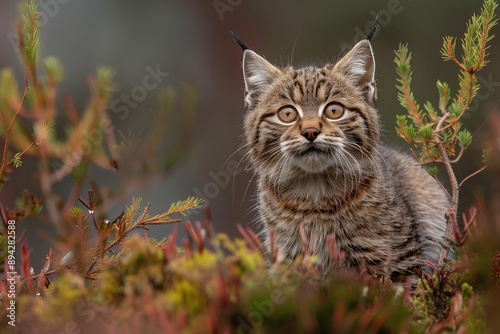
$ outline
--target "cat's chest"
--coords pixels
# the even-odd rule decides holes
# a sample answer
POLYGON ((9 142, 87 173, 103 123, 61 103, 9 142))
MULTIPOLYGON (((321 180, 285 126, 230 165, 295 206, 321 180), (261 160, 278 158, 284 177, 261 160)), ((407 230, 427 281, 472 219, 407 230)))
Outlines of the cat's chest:
POLYGON ((302 226, 308 241, 314 238, 317 242, 317 251, 320 257, 326 258, 324 244, 328 235, 333 236, 338 247, 342 248, 348 255, 351 260, 356 263, 353 249, 371 249, 368 259, 380 259, 385 257, 391 246, 391 240, 399 238, 393 234, 394 223, 398 221, 394 216, 394 204, 380 183, 375 180, 368 178, 359 182, 356 187, 343 187, 337 183, 330 182, 301 184, 297 183, 303 189, 295 189, 291 188, 284 191, 266 182, 261 182, 259 189, 259 211, 261 218, 267 229, 275 232, 275 239, 281 250, 289 256, 299 253, 303 243, 299 231, 302 226))
POLYGON ((299 200, 315 206, 320 205, 326 200, 348 201, 352 202, 377 191, 377 187, 381 180, 375 175, 328 175, 314 174, 306 177, 302 176, 291 177, 283 182, 274 182, 277 180, 264 177, 259 178, 259 192, 267 191, 278 199, 287 200, 299 200))
POLYGON ((335 194, 335 187, 331 182, 324 180, 316 180, 294 180, 290 185, 279 185, 275 186, 267 183, 267 186, 275 197, 280 200, 285 201, 302 203, 305 205, 316 207, 322 207, 329 198, 337 197, 335 194))
POLYGON ((363 216, 370 215, 374 212, 368 208, 381 205, 380 200, 373 200, 378 197, 374 179, 368 178, 364 179, 355 185, 339 180, 323 178, 313 178, 304 180, 297 179, 290 183, 283 185, 277 185, 262 179, 259 183, 259 202, 262 212, 268 221, 273 221, 278 224, 282 222, 290 223, 295 221, 303 223, 309 223, 329 222, 346 219, 358 219, 363 216))

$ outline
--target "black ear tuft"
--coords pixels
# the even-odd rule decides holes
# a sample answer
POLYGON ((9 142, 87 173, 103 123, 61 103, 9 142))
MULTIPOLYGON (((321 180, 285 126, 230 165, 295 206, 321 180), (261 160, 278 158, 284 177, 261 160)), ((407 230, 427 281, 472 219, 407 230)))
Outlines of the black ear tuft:
POLYGON ((366 36, 365 39, 369 41, 371 40, 371 39, 374 35, 377 30, 377 29, 379 25, 379 21, 378 23, 379 16, 377 15, 374 23, 370 29, 370 30, 366 36))
POLYGON ((234 41, 241 47, 242 51, 248 50, 250 48, 246 46, 233 31, 230 31, 230 33, 234 41))

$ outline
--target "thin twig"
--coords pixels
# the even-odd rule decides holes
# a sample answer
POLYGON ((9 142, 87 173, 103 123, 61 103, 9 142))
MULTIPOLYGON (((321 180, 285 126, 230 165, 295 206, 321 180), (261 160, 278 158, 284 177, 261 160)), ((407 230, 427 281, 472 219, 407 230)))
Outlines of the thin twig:
POLYGON ((442 158, 449 180, 450 180, 451 194, 450 201, 451 199, 451 206, 447 213, 454 216, 449 218, 446 225, 445 234, 445 244, 447 247, 442 247, 439 257, 439 266, 443 265, 446 258, 447 258, 449 247, 449 240, 447 240, 452 238, 452 232, 453 227, 451 221, 456 221, 456 216, 458 207, 459 195, 459 186, 445 146, 445 143, 441 139, 439 135, 442 130, 442 126, 446 120, 449 116, 449 113, 446 113, 440 120, 436 128, 434 136, 441 154, 442 158))
POLYGON ((467 72, 467 70, 463 64, 453 55, 452 48, 453 40, 450 40, 450 42, 446 44, 447 55, 462 71, 467 72))
POLYGON ((464 152, 465 149, 462 145, 459 153, 455 159, 450 161, 453 164, 458 162, 461 158, 464 152))
POLYGON ((24 104, 27 97, 28 92, 30 88, 29 81, 30 68, 27 68, 24 77, 25 89, 20 103, 9 125, 5 131, 5 138, 3 155, 2 160, 2 165, 0 168, 0 180, 2 179, 5 172, 5 170, 12 161, 7 162, 7 158, 8 150, 10 143, 11 129, 16 119, 24 104))
POLYGON ((428 161, 421 162, 417 162, 416 166, 423 166, 431 164, 439 163, 441 161, 426 160, 428 161))
POLYGON ((471 68, 471 72, 475 72, 479 70, 483 64, 485 55, 488 32, 491 27, 491 20, 492 16, 490 12, 487 12, 486 16, 484 20, 485 24, 483 24, 483 28, 481 32, 481 39, 479 53, 477 62, 476 66, 472 69, 471 68))
MULTIPOLYGON (((441 127, 443 126, 443 125, 446 120, 451 115, 448 112, 444 114, 439 121, 434 132, 435 136, 444 130, 446 129, 441 127)), ((440 141, 439 139, 438 144, 440 141)))
POLYGON ((449 192, 446 188, 438 178, 434 176, 434 178, 437 182, 438 184, 441 188, 447 195, 451 200, 451 196, 449 192))
POLYGON ((488 166, 489 165, 486 165, 484 166, 478 170, 469 175, 461 181, 459 185, 458 184, 459 189, 465 182, 481 172, 485 170, 488 166))
POLYGON ((237 228, 239 232, 243 237, 244 239, 253 251, 255 251, 259 248, 245 230, 240 224, 237 224, 237 228))
POLYGON ((466 214, 464 212, 463 214, 463 218, 464 226, 463 231, 464 229, 464 237, 468 237, 472 236, 472 232, 471 228, 475 228, 476 223, 475 218, 476 218, 477 210, 473 206, 470 210, 470 216, 467 220, 466 214))
MULTIPOLYGON (((464 106, 462 111, 461 112, 457 117, 450 121, 451 122, 438 131, 441 132, 455 125, 463 116, 467 110, 470 103, 472 99, 474 83, 473 79, 474 77, 474 72, 465 71, 469 74, 469 90, 467 93, 467 98, 463 106, 464 106)), ((437 127, 436 130, 437 132, 437 127)))
MULTIPOLYGON (((31 142, 24 150, 18 153, 18 156, 21 157, 34 145, 35 145, 35 142, 31 142)), ((13 158, 12 159, 8 161, 7 165, 9 165, 13 163, 13 162, 17 159, 13 158)))

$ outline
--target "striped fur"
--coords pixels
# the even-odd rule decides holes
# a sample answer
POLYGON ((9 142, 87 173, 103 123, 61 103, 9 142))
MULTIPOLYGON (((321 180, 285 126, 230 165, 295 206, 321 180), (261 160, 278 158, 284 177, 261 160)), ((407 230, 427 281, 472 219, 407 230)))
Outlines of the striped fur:
POLYGON ((434 180, 410 158, 393 149, 382 146, 379 141, 380 125, 376 106, 375 63, 370 42, 364 39, 336 63, 319 68, 311 67, 296 69, 291 67, 277 68, 251 50, 244 50, 243 68, 246 112, 244 126, 251 164, 258 178, 258 213, 269 244, 269 230, 275 230, 276 245, 285 259, 291 260, 303 250, 299 229, 302 224, 309 240, 316 239, 314 246, 320 262, 327 267, 326 237, 332 234, 339 249, 345 252, 347 265, 355 267, 365 266, 375 273, 382 274, 389 272, 392 278, 408 276, 427 259, 436 264, 440 247, 436 241, 442 240, 445 227, 444 215, 448 205, 446 196, 434 180), (338 119, 327 119, 324 113, 325 106, 333 101, 344 107, 344 114, 338 119), (294 122, 286 123, 278 118, 278 111, 285 106, 293 107, 299 116, 294 122), (305 135, 308 129, 315 129, 317 136, 312 142, 305 135))

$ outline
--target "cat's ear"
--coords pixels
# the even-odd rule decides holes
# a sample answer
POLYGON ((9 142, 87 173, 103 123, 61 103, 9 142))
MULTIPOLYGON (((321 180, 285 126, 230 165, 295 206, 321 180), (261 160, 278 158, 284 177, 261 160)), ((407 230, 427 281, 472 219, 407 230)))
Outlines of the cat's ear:
POLYGON ((366 91, 369 99, 375 102, 376 98, 375 73, 375 61, 373 51, 370 42, 365 39, 359 42, 344 56, 340 60, 335 66, 335 69, 340 72, 355 86, 366 91))
POLYGON ((249 108, 253 107, 258 100, 260 99, 262 94, 266 92, 273 81, 279 74, 280 70, 253 51, 249 49, 245 49, 243 57, 243 73, 245 85, 245 103, 248 109, 249 108))

